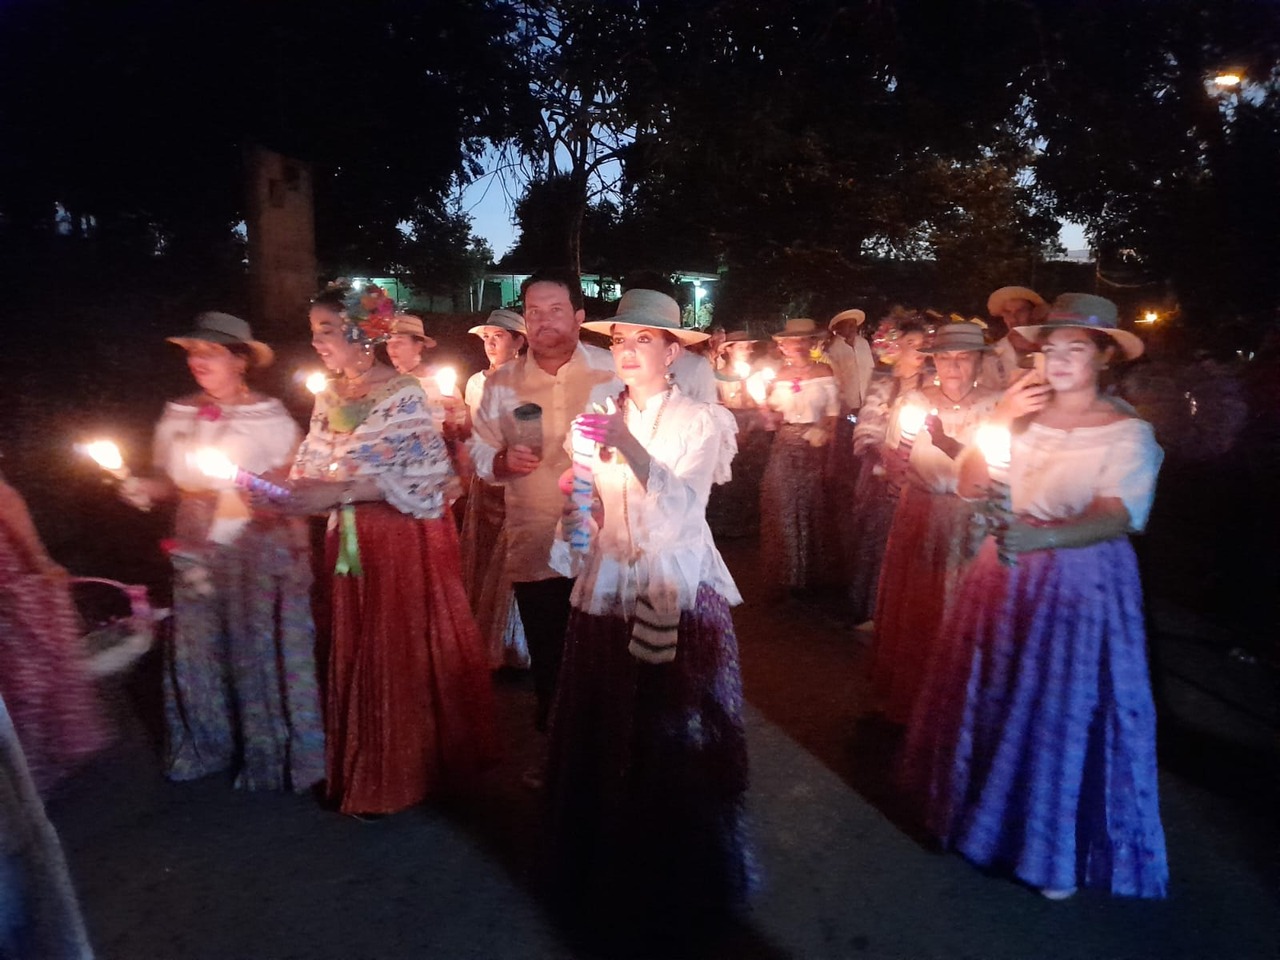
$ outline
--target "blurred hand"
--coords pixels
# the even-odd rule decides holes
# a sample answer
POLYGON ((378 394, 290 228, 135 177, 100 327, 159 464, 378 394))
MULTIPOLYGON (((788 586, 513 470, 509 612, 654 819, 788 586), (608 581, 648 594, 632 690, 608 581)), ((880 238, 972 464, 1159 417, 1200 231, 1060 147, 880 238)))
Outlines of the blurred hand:
POLYGON ((340 505, 343 484, 316 480, 297 480, 290 485, 291 495, 287 500, 280 504, 280 509, 285 513, 293 515, 313 515, 323 513, 340 505))
POLYGON ((522 476, 532 473, 541 464, 541 458, 536 455, 530 447, 517 444, 504 449, 501 454, 501 472, 507 475, 522 476))
POLYGON ((995 409, 998 418, 1010 421, 1029 414, 1038 412, 1046 406, 1053 392, 1051 387, 1032 378, 1024 377, 1016 381, 1007 388, 995 409))

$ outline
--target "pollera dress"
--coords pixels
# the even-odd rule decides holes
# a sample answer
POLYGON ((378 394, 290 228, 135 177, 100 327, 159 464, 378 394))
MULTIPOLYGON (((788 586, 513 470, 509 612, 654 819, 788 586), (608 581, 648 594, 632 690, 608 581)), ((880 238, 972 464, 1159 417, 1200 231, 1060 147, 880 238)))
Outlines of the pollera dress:
POLYGON ((742 599, 713 541, 704 513, 712 483, 727 481, 736 447, 734 420, 722 406, 694 401, 673 387, 639 409, 625 399, 629 429, 652 456, 647 486, 642 486, 619 456, 591 459, 595 488, 603 504, 603 526, 594 534, 588 554, 576 560, 563 539, 553 544, 552 563, 562 574, 577 575, 564 654, 551 720, 548 780, 555 889, 567 904, 618 920, 620 930, 652 925, 654 916, 677 926, 682 918, 716 915, 744 901, 757 878, 745 826, 747 760, 737 642, 729 607, 742 599), (655 608, 678 612, 675 658, 662 664, 644 661, 630 651, 641 596, 655 608))
POLYGON ((433 795, 472 788, 494 756, 492 697, 487 659, 462 583, 457 531, 447 507, 458 481, 420 384, 413 377, 396 376, 374 387, 365 399, 343 399, 332 388, 317 396, 308 434, 299 449, 292 473, 294 478, 342 482, 371 477, 385 499, 346 506, 332 512, 326 540, 326 568, 332 571, 332 633, 326 684, 326 792, 342 813, 387 814, 408 808, 433 795))
POLYGON ((779 580, 785 586, 797 589, 819 585, 832 575, 835 547, 826 492, 827 443, 817 447, 810 443, 811 432, 839 412, 838 390, 834 376, 826 375, 803 379, 786 379, 780 376, 773 383, 767 403, 783 415, 783 422, 776 431, 761 485, 760 506, 762 545, 766 555, 779 564, 779 580))
MULTIPOLYGON (((1142 595, 1136 559, 1127 535, 1086 546, 1020 553, 1014 566, 1001 565, 993 536, 987 539, 960 586, 951 623, 929 668, 908 727, 903 770, 906 786, 921 804, 928 827, 948 846, 979 865, 1005 870, 1038 889, 1100 888, 1118 896, 1163 897, 1169 872, 1157 798, 1156 719, 1146 656, 1142 595)), ((1010 474, 1012 509, 1029 523, 1051 525, 1075 518, 1097 497, 1119 498, 1128 510, 1132 532, 1144 529, 1163 455, 1147 422, 1128 417, 1107 425, 1061 430, 1034 423, 1014 436, 1010 474)))
POLYGON ((268 399, 240 405, 168 403, 155 431, 153 461, 178 487, 179 497, 169 555, 174 567, 173 632, 165 646, 164 686, 167 777, 183 781, 233 769, 238 788, 307 790, 324 778, 324 739, 315 664, 315 631, 309 601, 313 579, 305 521, 275 513, 255 512, 232 481, 207 477, 198 469, 195 454, 211 447, 248 472, 261 473, 288 466, 301 436, 298 426, 278 399, 268 399))
MULTIPOLYGON (((876 706, 893 723, 906 724, 964 569, 971 557, 973 503, 957 496, 958 463, 933 445, 929 431, 921 428, 911 447, 907 478, 897 503, 885 548, 877 596, 871 677, 876 706)), ((936 411, 945 435, 965 446, 971 445, 976 428, 994 407, 999 395, 979 390, 967 406, 939 403, 936 411)), ((885 446, 893 452, 902 449, 898 415, 907 403, 929 410, 934 403, 921 391, 906 393, 892 413, 885 446)))

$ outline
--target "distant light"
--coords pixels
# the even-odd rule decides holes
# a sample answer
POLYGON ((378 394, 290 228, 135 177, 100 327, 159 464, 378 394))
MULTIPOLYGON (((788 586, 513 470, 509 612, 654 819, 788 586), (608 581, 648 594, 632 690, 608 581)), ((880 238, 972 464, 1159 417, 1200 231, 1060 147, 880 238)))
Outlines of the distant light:
POLYGON ((1237 87, 1242 83, 1243 79, 1239 74, 1226 72, 1215 76, 1214 81, 1215 85, 1225 88, 1237 87))
POLYGON ((1152 325, 1158 322, 1160 318, 1158 312, 1151 310, 1147 310, 1137 322, 1144 324, 1152 325))

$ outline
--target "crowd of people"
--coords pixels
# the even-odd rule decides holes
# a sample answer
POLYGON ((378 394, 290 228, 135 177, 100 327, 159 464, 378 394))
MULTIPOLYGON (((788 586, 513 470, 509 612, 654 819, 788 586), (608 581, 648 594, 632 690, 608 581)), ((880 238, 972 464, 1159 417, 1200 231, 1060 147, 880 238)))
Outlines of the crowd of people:
MULTIPOLYGON (((738 533, 758 525, 781 603, 835 590, 845 598, 852 640, 868 642, 874 712, 903 729, 900 793, 944 846, 1059 900, 1083 885, 1126 896, 1163 897, 1168 875, 1156 792, 1154 708, 1146 664, 1141 589, 1129 536, 1145 526, 1162 457, 1151 427, 1105 386, 1111 370, 1143 352, 1108 299, 1066 292, 1051 303, 1023 286, 994 291, 987 323, 895 309, 868 338, 862 309, 842 310, 826 324, 794 317, 771 335, 686 329, 670 289, 627 289, 612 316, 588 321, 577 276, 545 270, 524 282, 520 311, 497 309, 473 329, 490 364, 457 390, 438 378, 425 325, 376 288, 331 284, 310 305, 311 344, 329 372, 304 435, 280 402, 248 386, 274 355, 238 317, 209 312, 178 337, 197 391, 168 404, 156 429, 152 472, 123 482, 120 495, 139 508, 172 500, 173 627, 163 642, 166 774, 175 781, 228 773, 238 788, 320 792, 334 810, 368 820, 476 787, 497 753, 490 671, 528 668, 542 750, 524 762, 523 782, 546 799, 551 899, 567 911, 639 932, 657 916, 701 924, 742 907, 760 880, 745 816, 748 764, 733 606, 743 599, 715 543, 727 516, 738 533), (312 558, 307 517, 325 518, 323 560, 312 558), (241 467, 239 475, 207 469, 209 448, 241 467), (245 472, 276 484, 276 494, 244 485, 245 472)), ((37 787, 45 790, 105 739, 74 661, 76 637, 65 578, 44 552, 17 495, 0 486, 1 687, 37 787), (14 636, 51 660, 47 668, 9 670, 14 636)), ((33 789, 5 793, 5 804, 32 804, 33 789)))

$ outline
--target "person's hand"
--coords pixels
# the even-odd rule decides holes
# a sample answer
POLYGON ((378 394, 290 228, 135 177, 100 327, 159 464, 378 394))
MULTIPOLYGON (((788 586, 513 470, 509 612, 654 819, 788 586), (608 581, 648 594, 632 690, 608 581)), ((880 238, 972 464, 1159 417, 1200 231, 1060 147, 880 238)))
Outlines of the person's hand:
POLYGON ((1051 387, 1032 378, 1024 377, 1009 385, 995 409, 996 417, 1007 422, 1029 414, 1038 412, 1046 406, 1053 392, 1051 387))
POLYGON ((294 481, 290 487, 291 493, 289 498, 280 504, 281 511, 289 514, 303 516, 321 514, 340 505, 342 492, 344 488, 342 484, 327 481, 305 480, 294 481))
POLYGON ((1002 552, 1010 555, 1054 548, 1056 536, 1054 527, 1034 526, 1021 521, 1012 520, 1003 531, 1000 536, 1002 552))
POLYGON ((168 492, 169 486, 167 482, 157 479, 129 475, 118 484, 118 494, 123 501, 134 508, 144 512, 151 510, 155 501, 164 498, 168 492))
POLYGON ((69 574, 67 570, 47 556, 35 559, 35 572, 40 575, 55 583, 62 583, 69 579, 69 574))
POLYGON ((610 447, 626 447, 634 438, 626 425, 623 415, 620 411, 612 414, 602 413, 584 413, 575 418, 575 428, 588 440, 610 447))
POLYGON ((541 460, 530 447, 518 444, 506 448, 498 454, 497 459, 501 461, 499 473, 511 476, 525 476, 537 469, 541 460))

